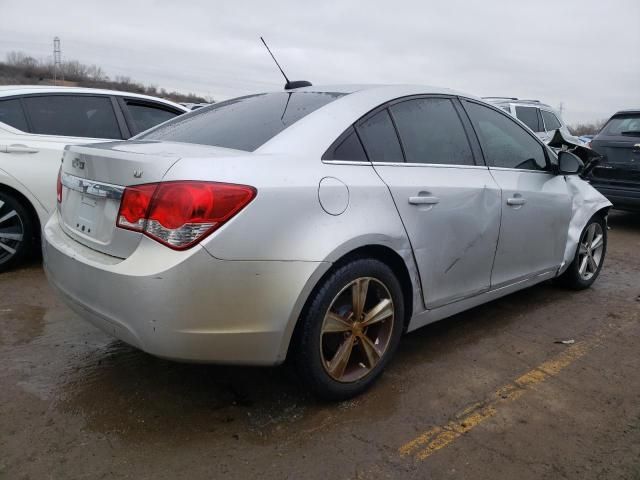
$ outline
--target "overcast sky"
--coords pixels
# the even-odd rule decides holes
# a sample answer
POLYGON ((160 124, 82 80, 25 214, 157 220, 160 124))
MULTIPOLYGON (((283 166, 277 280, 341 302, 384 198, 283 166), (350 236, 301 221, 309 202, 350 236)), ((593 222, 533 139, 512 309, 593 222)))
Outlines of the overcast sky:
POLYGON ((478 95, 509 96, 539 99, 557 108, 562 101, 564 119, 570 123, 606 118, 618 109, 640 106, 640 0, 430 1, 372 1, 325 0, 321 2, 240 0, 226 1, 141 0, 137 1, 0 0, 0 58, 17 49, 40 59, 51 59, 53 36, 60 36, 63 59, 99 64, 109 76, 124 75, 138 81, 169 89, 208 95, 220 100, 256 91, 280 89, 284 82, 258 38, 263 34, 291 79, 307 79, 315 84, 338 83, 414 83, 447 87, 478 95))

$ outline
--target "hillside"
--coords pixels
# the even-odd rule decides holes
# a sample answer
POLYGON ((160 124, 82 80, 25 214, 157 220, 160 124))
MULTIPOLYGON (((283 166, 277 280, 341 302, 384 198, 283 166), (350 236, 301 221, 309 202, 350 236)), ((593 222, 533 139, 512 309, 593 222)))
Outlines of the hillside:
POLYGON ((112 80, 101 67, 94 65, 87 65, 74 60, 63 62, 56 73, 57 81, 54 81, 54 65, 49 62, 40 61, 22 52, 9 52, 4 62, 0 62, 0 85, 61 85, 109 89, 155 96, 177 102, 202 103, 213 103, 212 99, 199 96, 193 93, 183 93, 175 91, 168 91, 153 85, 146 85, 133 81, 129 77, 117 76, 112 80))

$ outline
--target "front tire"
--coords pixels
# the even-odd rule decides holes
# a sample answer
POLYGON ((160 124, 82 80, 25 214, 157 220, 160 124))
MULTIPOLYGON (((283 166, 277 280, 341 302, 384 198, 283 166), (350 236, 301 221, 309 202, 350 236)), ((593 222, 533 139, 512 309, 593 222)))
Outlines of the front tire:
POLYGON ((380 375, 397 348, 404 328, 404 310, 402 290, 399 282, 391 268, 376 259, 363 258, 352 261, 340 267, 329 275, 313 293, 301 317, 294 347, 294 361, 301 379, 314 394, 328 400, 344 400, 360 394, 372 385, 380 375))
POLYGON ((604 219, 601 215, 596 215, 590 219, 581 234, 580 238, 574 259, 568 268, 558 279, 558 283, 568 288, 579 290, 585 289, 591 286, 599 275, 603 265, 606 253, 607 245, 607 227, 604 219))
POLYGON ((0 272, 6 271, 16 266, 21 263, 29 252, 32 245, 33 233, 34 233, 33 222, 28 210, 16 199, 12 196, 0 191, 0 272))

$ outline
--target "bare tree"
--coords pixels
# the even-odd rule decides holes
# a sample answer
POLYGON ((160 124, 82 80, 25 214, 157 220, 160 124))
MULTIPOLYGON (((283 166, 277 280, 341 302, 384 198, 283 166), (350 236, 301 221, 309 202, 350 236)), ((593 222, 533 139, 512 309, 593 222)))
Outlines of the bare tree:
POLYGON ((577 136, 588 135, 593 135, 597 134, 607 121, 605 119, 601 119, 593 122, 583 123, 579 123, 572 125, 568 126, 568 127, 572 134, 577 136))
MULTIPOLYGON (((110 89, 114 89, 163 97, 178 102, 200 103, 210 100, 191 93, 185 94, 160 88, 154 85, 146 86, 134 81, 128 76, 116 76, 113 82, 99 65, 87 65, 77 61, 73 60, 63 62, 61 68, 64 78, 81 86, 110 89)), ((54 63, 50 60, 40 61, 22 52, 13 51, 6 54, 6 62, 0 62, 0 84, 26 84, 35 82, 45 84, 52 84, 54 76, 54 63)))

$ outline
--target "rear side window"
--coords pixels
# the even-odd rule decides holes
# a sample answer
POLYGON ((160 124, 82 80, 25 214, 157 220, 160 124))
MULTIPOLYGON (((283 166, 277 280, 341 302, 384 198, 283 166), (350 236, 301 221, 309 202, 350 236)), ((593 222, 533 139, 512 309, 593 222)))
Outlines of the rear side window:
POLYGON ((517 118, 530 128, 533 132, 540 132, 544 130, 539 123, 539 120, 537 111, 538 109, 534 107, 527 107, 515 106, 517 118))
POLYGON ((53 95, 49 96, 40 96, 24 97, 24 103, 31 122, 32 133, 64 136, 111 139, 122 139, 121 134, 110 98, 85 95, 53 95))
POLYGON ((0 122, 7 124, 19 130, 26 131, 28 130, 26 119, 19 99, 0 100, 0 122))
POLYGON ((485 158, 489 165, 496 167, 536 170, 546 170, 546 157, 542 145, 527 131, 509 117, 485 106, 464 100, 464 105, 476 132, 485 158))
POLYGON ((392 105, 389 109, 396 124, 407 162, 414 163, 468 165, 475 165, 471 149, 461 121, 451 100, 443 98, 423 98, 405 101, 392 105))
POLYGON ((128 110, 134 123, 134 131, 136 134, 142 132, 171 119, 179 115, 179 113, 157 106, 150 104, 131 101, 126 101, 128 110))
POLYGON ((544 122, 546 130, 549 131, 556 130, 561 128, 561 124, 557 118, 553 113, 543 110, 541 112, 544 122))
POLYGON ((618 116, 611 118, 604 128, 603 130, 605 134, 615 136, 619 135, 632 136, 640 136, 640 114, 627 114, 629 115, 618 116))
POLYGON ((367 118, 360 122, 357 128, 359 134, 370 161, 375 162, 404 162, 402 150, 394 127, 390 117, 388 111, 384 109, 372 116, 367 118))
POLYGON ((342 134, 334 144, 330 147, 322 158, 324 160, 340 160, 366 162, 368 161, 366 154, 358 137, 352 126, 347 131, 342 134))
POLYGON ((276 92, 238 98, 205 107, 181 116, 137 138, 148 140, 159 140, 210 145, 248 151, 253 151, 302 118, 321 107, 341 97, 343 93, 307 92, 276 92))

